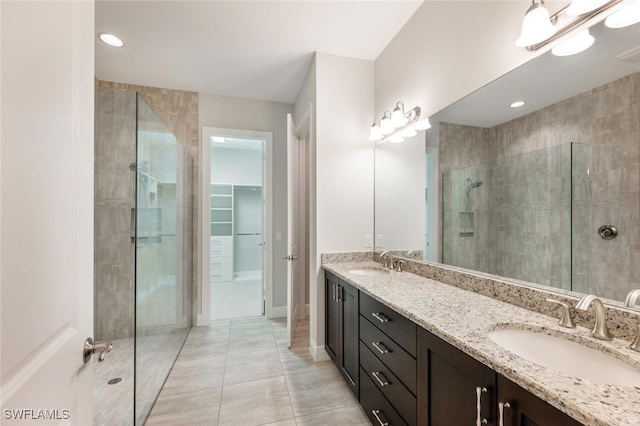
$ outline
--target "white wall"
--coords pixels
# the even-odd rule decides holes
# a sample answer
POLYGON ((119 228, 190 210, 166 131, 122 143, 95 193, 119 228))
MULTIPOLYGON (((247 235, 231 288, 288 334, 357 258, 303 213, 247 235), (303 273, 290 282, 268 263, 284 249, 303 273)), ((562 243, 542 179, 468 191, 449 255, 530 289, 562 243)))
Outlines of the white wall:
POLYGON ((282 103, 254 100, 199 93, 199 124, 201 129, 203 126, 224 128, 273 132, 273 236, 277 232, 282 232, 282 241, 271 241, 273 249, 273 307, 286 306, 286 262, 280 260, 286 253, 286 211, 287 198, 286 189, 286 113, 293 113, 293 105, 282 103))
POLYGON ((374 65, 372 61, 362 60, 316 53, 316 89, 315 200, 315 240, 316 280, 311 282, 311 318, 310 331, 311 347, 324 345, 324 275, 320 267, 320 253, 364 250, 365 235, 373 232, 373 145, 368 139, 368 133, 374 112, 374 65), (314 316, 313 305, 317 309, 314 316))

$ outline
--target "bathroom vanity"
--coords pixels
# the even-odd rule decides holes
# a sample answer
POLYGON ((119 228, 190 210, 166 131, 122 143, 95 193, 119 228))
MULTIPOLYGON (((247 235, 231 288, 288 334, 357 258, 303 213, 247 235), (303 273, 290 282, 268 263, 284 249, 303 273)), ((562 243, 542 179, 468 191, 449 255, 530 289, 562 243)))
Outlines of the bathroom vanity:
POLYGON ((489 337, 492 330, 513 329, 560 337, 605 352, 634 370, 640 370, 640 354, 629 350, 627 341, 616 339, 611 342, 594 341, 586 328, 562 329, 555 318, 411 273, 391 271, 373 260, 362 262, 325 263, 326 303, 326 338, 327 350, 374 425, 460 425, 464 424, 569 426, 582 425, 640 425, 640 381, 635 387, 564 374, 521 357, 503 348, 489 337))

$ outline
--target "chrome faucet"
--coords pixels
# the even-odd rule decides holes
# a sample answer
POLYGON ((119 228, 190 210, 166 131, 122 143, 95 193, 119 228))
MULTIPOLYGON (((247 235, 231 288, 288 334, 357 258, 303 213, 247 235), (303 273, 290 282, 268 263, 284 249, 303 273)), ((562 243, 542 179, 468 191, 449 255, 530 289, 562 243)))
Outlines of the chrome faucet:
POLYGON ((380 258, 381 258, 383 262, 383 266, 386 268, 389 268, 389 261, 390 259, 388 255, 389 253, 388 251, 384 251, 380 254, 380 258))
POLYGON ((561 307, 561 316, 558 324, 563 327, 568 328, 575 328, 576 326, 574 322, 572 317, 571 312, 569 305, 565 303, 558 300, 547 298, 546 301, 557 305, 561 307))
MULTIPOLYGON (((637 305, 640 300, 640 289, 635 289, 630 291, 627 296, 625 302, 625 307, 633 307, 637 305)), ((631 344, 630 344, 629 348, 637 352, 640 352, 640 329, 639 327, 637 336, 631 344)))
POLYGON ((625 302, 625 307, 634 307, 634 306, 639 304, 640 300, 640 289, 635 289, 631 291, 630 291, 627 296, 625 302))
POLYGON ((593 295, 586 295, 577 302, 576 309, 587 311, 590 306, 593 305, 595 312, 595 322, 591 334, 595 338, 602 340, 613 340, 613 336, 608 329, 606 322, 606 310, 601 300, 593 295))

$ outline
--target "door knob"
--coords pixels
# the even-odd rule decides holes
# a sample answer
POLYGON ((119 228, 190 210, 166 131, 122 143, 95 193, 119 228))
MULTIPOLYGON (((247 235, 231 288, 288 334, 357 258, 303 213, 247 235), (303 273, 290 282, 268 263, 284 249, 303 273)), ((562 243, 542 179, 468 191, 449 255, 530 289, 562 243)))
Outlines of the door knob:
POLYGON ((84 363, 87 363, 91 358, 94 353, 99 353, 98 361, 100 362, 104 361, 105 355, 112 350, 112 341, 94 342, 92 338, 88 337, 85 341, 83 349, 83 357, 84 363))
POLYGON ((294 255, 286 255, 288 256, 284 256, 283 259, 286 260, 290 261, 293 260, 297 260, 298 258, 298 256, 294 255))

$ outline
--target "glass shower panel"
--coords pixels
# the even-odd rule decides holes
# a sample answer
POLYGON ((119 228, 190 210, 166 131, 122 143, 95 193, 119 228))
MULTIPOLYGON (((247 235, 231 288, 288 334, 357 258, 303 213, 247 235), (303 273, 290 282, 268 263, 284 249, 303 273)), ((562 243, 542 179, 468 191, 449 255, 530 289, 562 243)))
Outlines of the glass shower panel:
POLYGON ((516 279, 567 289, 571 289, 571 144, 562 145, 463 169, 443 173, 443 263, 516 279))
POLYGON ((572 218, 571 222, 572 234, 572 290, 581 293, 590 293, 594 290, 590 288, 589 276, 590 262, 590 242, 593 232, 590 226, 591 198, 589 182, 589 167, 591 160, 591 152, 589 144, 573 143, 571 156, 572 178, 571 190, 572 194, 572 218))
POLYGON ((138 95, 137 99, 136 224, 136 240, 135 307, 136 311, 135 338, 135 412, 136 424, 143 424, 180 350, 191 324, 191 285, 191 244, 190 233, 191 213, 191 168, 188 157, 175 138, 144 100, 138 95))

